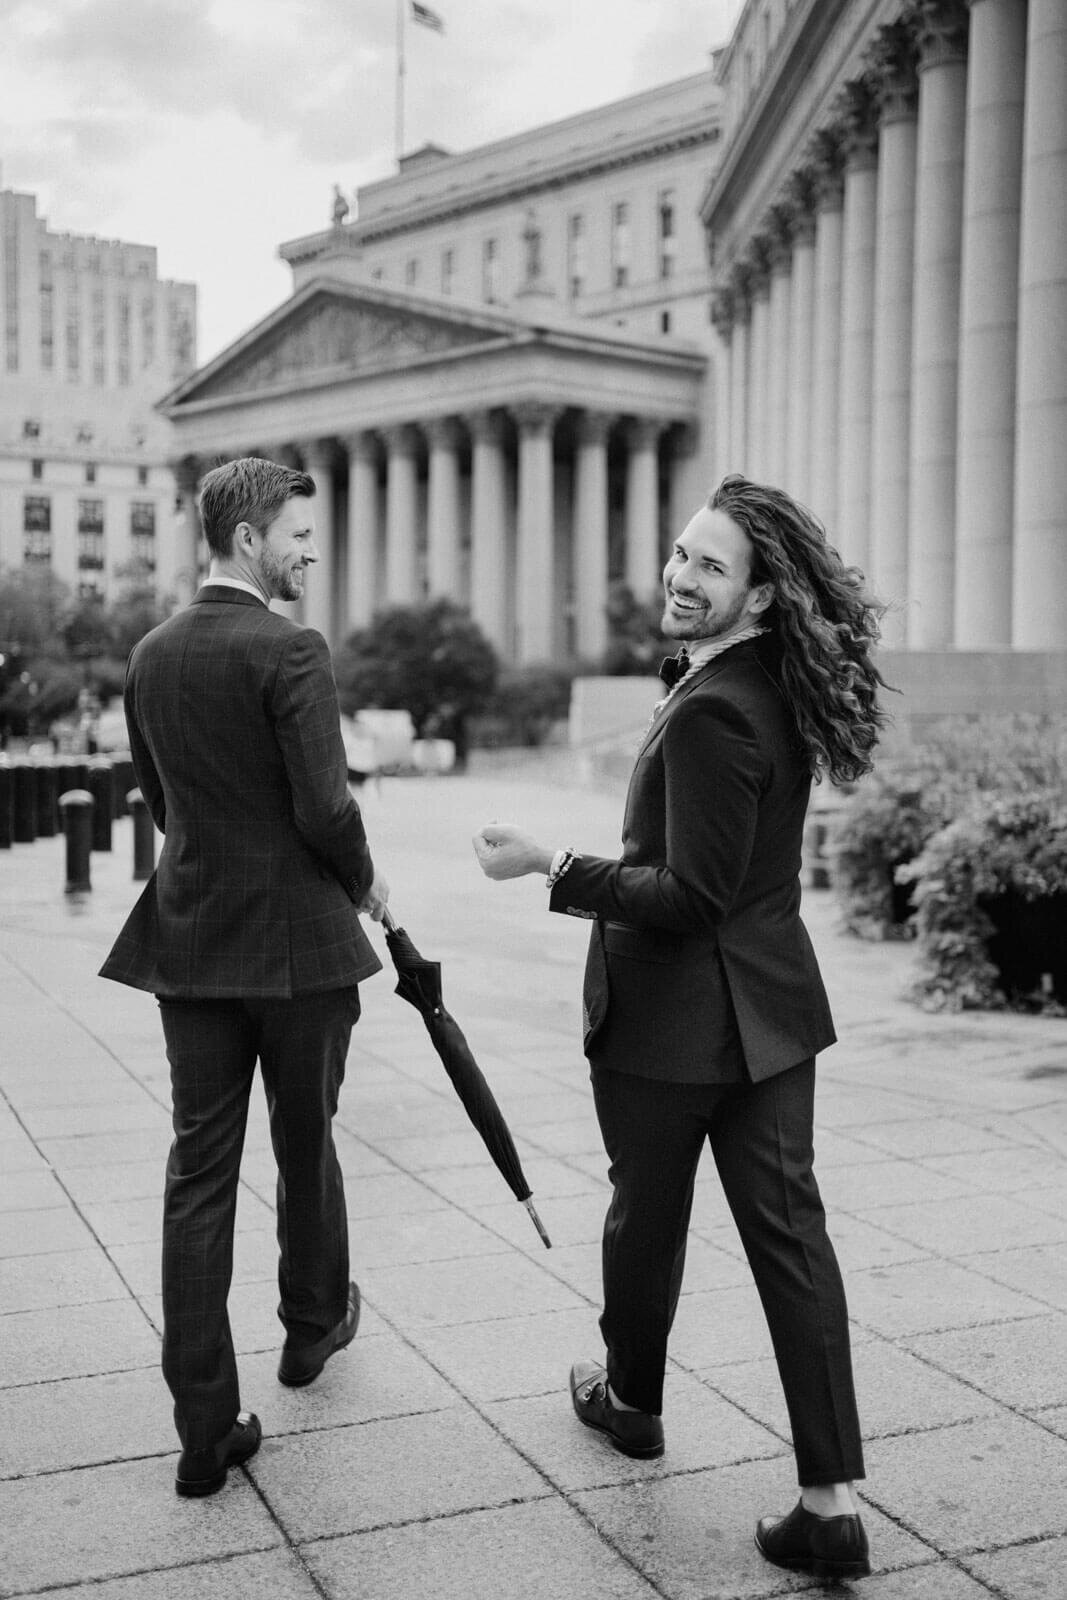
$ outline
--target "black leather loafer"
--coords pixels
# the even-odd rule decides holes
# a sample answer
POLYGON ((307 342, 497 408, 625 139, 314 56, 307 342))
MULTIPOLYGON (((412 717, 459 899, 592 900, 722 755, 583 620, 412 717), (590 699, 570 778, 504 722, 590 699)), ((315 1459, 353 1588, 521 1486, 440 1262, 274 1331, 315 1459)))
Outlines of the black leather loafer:
POLYGON ((569 1383, 575 1413, 584 1425, 607 1435, 614 1447, 627 1456, 642 1459, 658 1458, 664 1454, 664 1435, 661 1417, 643 1412, 623 1410, 613 1405, 608 1395, 607 1374, 605 1368, 593 1362, 578 1362, 572 1366, 569 1383))
POLYGON ((184 1449, 179 1459, 175 1481, 177 1495, 188 1497, 203 1497, 217 1492, 225 1484, 229 1467, 239 1465, 252 1457, 259 1450, 262 1434, 260 1421, 253 1413, 241 1412, 226 1437, 210 1448, 194 1450, 184 1449))
POLYGON ((797 1506, 784 1518, 765 1517, 759 1521, 755 1536, 756 1547, 767 1560, 780 1567, 808 1572, 821 1579, 861 1578, 870 1574, 868 1539, 858 1514, 822 1518, 809 1511, 799 1501, 797 1506))
POLYGON ((359 1324, 361 1304, 358 1286, 354 1282, 349 1284, 348 1309, 344 1318, 322 1339, 313 1345, 301 1348, 283 1347, 278 1370, 278 1379, 284 1385, 291 1387, 307 1386, 318 1377, 327 1361, 333 1354, 349 1345, 354 1338, 359 1324))

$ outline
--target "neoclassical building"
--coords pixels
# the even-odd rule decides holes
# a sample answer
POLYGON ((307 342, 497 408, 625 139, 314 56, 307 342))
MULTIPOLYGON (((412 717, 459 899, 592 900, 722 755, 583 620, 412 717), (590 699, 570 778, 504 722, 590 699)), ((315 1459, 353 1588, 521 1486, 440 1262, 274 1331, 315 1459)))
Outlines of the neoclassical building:
POLYGON ((721 457, 784 486, 815 508, 891 607, 886 642, 915 651, 1062 651, 1067 645, 1067 6, 1057 0, 749 0, 717 69, 724 100, 724 152, 700 204, 714 259, 715 319, 722 342, 717 404, 725 423, 721 457))
POLYGON ((657 592, 665 542, 677 511, 698 505, 712 467, 711 355, 716 345, 700 198, 718 155, 720 94, 710 69, 642 95, 457 156, 429 146, 402 161, 398 175, 358 191, 354 221, 339 196, 331 228, 281 248, 295 276, 291 298, 166 398, 187 512, 183 574, 198 567, 195 486, 208 465, 239 453, 261 453, 298 463, 315 476, 320 569, 308 587, 304 615, 334 641, 368 620, 378 606, 445 594, 464 602, 506 658, 522 662, 598 657, 605 645, 608 582, 622 578, 641 597, 657 592))

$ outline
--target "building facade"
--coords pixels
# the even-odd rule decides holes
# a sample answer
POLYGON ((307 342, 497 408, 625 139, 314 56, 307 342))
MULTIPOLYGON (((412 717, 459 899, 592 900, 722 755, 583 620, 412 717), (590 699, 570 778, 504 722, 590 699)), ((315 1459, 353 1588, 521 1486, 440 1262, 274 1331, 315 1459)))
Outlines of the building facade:
POLYGON ((174 426, 187 516, 183 567, 194 565, 196 483, 218 458, 254 451, 299 463, 315 476, 321 568, 308 589, 305 616, 335 641, 381 607, 445 594, 467 605, 505 657, 520 662, 599 657, 607 641, 605 609, 612 579, 624 580, 642 598, 658 591, 664 548, 678 508, 698 505, 712 466, 710 278, 698 202, 717 158, 719 93, 710 70, 622 102, 457 156, 429 147, 404 160, 395 176, 358 191, 354 221, 339 196, 333 227, 282 247, 295 277, 292 298, 169 396, 164 407, 174 426))
POLYGON ((717 70, 723 95, 724 155, 700 202, 715 273, 715 317, 721 340, 719 403, 730 424, 723 461, 782 485, 813 506, 889 606, 886 642, 912 652, 1062 652, 1067 639, 1067 7, 1050 0, 749 0, 717 70))
POLYGON ((170 466, 170 427, 154 408, 160 396, 195 366, 196 291, 192 285, 160 281, 154 248, 50 231, 31 195, 0 189, 0 312, 3 340, 0 356, 0 567, 47 566, 77 593, 109 594, 130 568, 154 574, 161 590, 172 586, 176 561, 176 482, 170 466))

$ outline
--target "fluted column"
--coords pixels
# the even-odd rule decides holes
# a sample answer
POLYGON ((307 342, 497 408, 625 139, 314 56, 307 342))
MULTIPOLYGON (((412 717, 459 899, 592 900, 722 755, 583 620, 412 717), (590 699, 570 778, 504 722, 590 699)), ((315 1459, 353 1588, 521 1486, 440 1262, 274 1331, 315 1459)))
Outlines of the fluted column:
POLYGON ((303 616, 306 623, 320 632, 330 645, 334 644, 336 631, 334 618, 337 572, 334 503, 334 470, 335 448, 332 440, 314 440, 304 447, 305 469, 316 483, 313 507, 315 522, 315 542, 318 552, 318 559, 305 580, 304 607, 303 616))
POLYGON ((438 418, 425 425, 429 443, 427 530, 427 557, 429 593, 431 597, 443 596, 455 600, 460 599, 460 549, 461 521, 459 497, 459 451, 461 436, 454 418, 438 418))
POLYGON ((644 600, 659 593, 662 565, 659 536, 658 445, 662 424, 651 419, 637 419, 628 426, 626 436, 628 449, 627 464, 625 530, 625 581, 637 600, 644 600))
POLYGON ((1011 644, 1014 480, 1019 237, 1027 8, 1020 0, 970 0, 970 17, 961 270, 954 643, 961 648, 1007 647, 1011 644))
POLYGON ((953 643, 960 249, 962 223, 967 13, 960 0, 920 0, 915 260, 909 515, 909 580, 908 643, 914 648, 939 649, 953 643))
POLYGON ((348 628, 364 628, 374 615, 378 580, 378 441, 373 433, 363 430, 347 439, 349 472, 348 491, 346 599, 347 623, 348 628))
POLYGON ((391 605, 412 605, 420 598, 417 565, 418 532, 417 525, 418 512, 417 471, 419 441, 417 431, 408 424, 387 429, 384 435, 387 447, 386 550, 386 598, 391 605))
POLYGON ((815 261, 815 298, 813 336, 813 368, 810 502, 813 510, 836 539, 837 519, 838 413, 840 386, 840 319, 843 176, 840 144, 833 130, 821 130, 813 142, 810 152, 815 184, 816 220, 815 261))
POLYGON ((608 638, 606 609, 608 596, 608 497, 607 436, 613 419, 608 415, 586 411, 579 417, 574 505, 574 606, 577 652, 585 660, 598 661, 606 649, 608 638))
POLYGON ((186 456, 171 464, 178 494, 181 500, 182 517, 175 558, 175 581, 178 593, 185 601, 189 600, 198 588, 201 568, 201 526, 197 500, 200 474, 200 464, 196 456, 186 456))
POLYGON ((783 206, 775 206, 767 220, 770 279, 768 307, 767 390, 767 419, 764 437, 764 476, 769 483, 782 486, 786 474, 789 382, 790 317, 791 313, 792 229, 789 214, 783 206))
POLYGON ((866 571, 869 564, 870 524, 872 383, 877 176, 877 122, 874 103, 866 83, 857 81, 846 85, 841 107, 845 162, 845 178, 842 253, 840 440, 837 517, 837 545, 845 559, 866 571))
POLYGON ((471 532, 471 614, 482 630, 500 652, 508 650, 507 569, 507 516, 503 418, 500 413, 487 410, 471 414, 466 419, 472 438, 471 532))
POLYGON ((757 480, 765 480, 767 463, 769 323, 770 273, 764 240, 758 239, 750 250, 751 276, 750 374, 749 379, 748 442, 749 473, 757 480))
POLYGON ((751 330, 751 274, 743 263, 736 266, 731 276, 734 312, 733 349, 731 369, 730 442, 729 471, 750 475, 748 439, 748 416, 750 400, 751 330))
POLYGON ((1067 483, 1067 364, 1063 361, 1067 327, 1067 225, 1064 214, 1067 174, 1067 14, 1061 0, 1029 0, 1020 254, 1015 495, 1015 553, 1013 587, 1013 646, 1026 649, 1062 649, 1067 646, 1067 483))
POLYGON ((874 593, 889 606, 881 626, 886 645, 903 646, 906 635, 910 438, 912 306, 914 263, 914 212, 918 86, 912 32, 903 23, 896 23, 880 29, 870 61, 880 117, 878 190, 876 234, 872 396, 870 580, 874 593))
POLYGON ((815 229, 814 196, 810 172, 802 170, 793 175, 788 191, 792 214, 793 247, 790 322, 787 434, 784 486, 790 495, 805 503, 809 501, 811 473, 811 437, 815 264, 815 229))
POLYGON ((723 287, 716 290, 712 300, 711 317, 718 339, 716 368, 714 433, 715 443, 713 477, 718 478, 730 469, 730 403, 733 384, 733 292, 728 288, 723 287))
POLYGON ((554 653, 553 622, 554 581, 553 476, 553 428, 560 409, 537 402, 518 406, 514 413, 519 429, 517 561, 517 623, 519 660, 525 663, 550 661, 554 653))

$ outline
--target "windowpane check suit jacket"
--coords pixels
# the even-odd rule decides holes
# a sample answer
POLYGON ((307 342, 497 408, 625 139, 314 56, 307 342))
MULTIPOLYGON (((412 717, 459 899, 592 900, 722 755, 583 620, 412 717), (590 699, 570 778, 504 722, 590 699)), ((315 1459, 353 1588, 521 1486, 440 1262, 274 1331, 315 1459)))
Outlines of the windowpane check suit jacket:
POLYGON ((322 635, 273 612, 248 592, 207 584, 189 605, 146 636, 132 652, 126 679, 125 706, 135 774, 154 821, 165 837, 157 869, 141 894, 101 971, 107 977, 171 998, 284 998, 352 986, 382 968, 354 909, 373 881, 373 868, 359 808, 350 793, 330 656, 322 635))
POLYGON ((687 1082, 716 1082, 716 1051, 739 1036, 749 1077, 755 1082, 790 1068, 835 1041, 830 1009, 812 946, 800 917, 800 846, 811 781, 792 717, 773 673, 773 635, 732 646, 691 675, 654 719, 639 751, 626 800, 621 859, 577 859, 551 890, 552 910, 594 919, 585 979, 585 1052, 595 1064, 651 1078, 687 1082))

